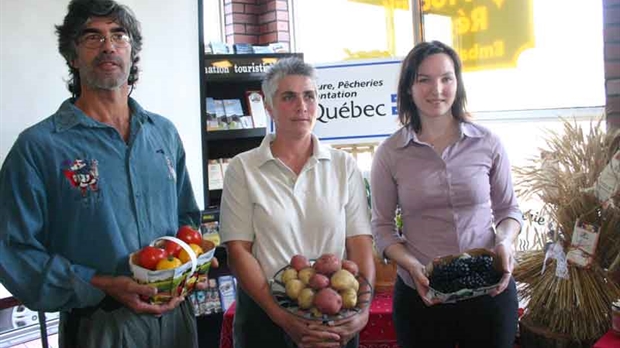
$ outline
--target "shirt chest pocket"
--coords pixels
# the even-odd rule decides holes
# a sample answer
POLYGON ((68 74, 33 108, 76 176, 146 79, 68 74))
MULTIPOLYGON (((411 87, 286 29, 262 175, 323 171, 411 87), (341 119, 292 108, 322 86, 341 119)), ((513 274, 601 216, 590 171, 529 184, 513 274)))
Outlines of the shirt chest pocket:
POLYGON ((138 185, 144 193, 157 194, 163 194, 175 192, 177 177, 174 159, 169 155, 163 152, 158 151, 152 160, 135 167, 134 171, 136 172, 136 180, 139 181, 138 185))

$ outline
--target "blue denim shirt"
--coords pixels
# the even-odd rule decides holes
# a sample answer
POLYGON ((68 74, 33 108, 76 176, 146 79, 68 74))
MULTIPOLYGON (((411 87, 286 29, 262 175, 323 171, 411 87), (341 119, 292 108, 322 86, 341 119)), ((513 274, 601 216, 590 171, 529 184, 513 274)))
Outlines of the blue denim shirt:
POLYGON ((68 100, 63 103, 55 114, 22 132, 4 161, 0 174, 0 280, 7 289, 30 308, 49 311, 65 310, 97 304, 104 297, 104 293, 90 284, 93 274, 112 275, 130 275, 128 256, 161 235, 174 235, 180 225, 198 221, 199 211, 195 201, 185 162, 185 152, 176 129, 169 120, 144 110, 131 98, 128 103, 132 111, 130 140, 127 144, 114 128, 90 118, 68 100))

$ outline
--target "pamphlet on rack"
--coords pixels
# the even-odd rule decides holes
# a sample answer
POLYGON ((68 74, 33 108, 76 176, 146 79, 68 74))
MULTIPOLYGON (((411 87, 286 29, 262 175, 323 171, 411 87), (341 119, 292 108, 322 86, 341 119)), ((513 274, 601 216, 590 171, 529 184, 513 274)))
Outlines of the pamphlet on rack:
POLYGON ((277 43, 273 43, 269 44, 269 47, 276 53, 289 53, 289 44, 284 42, 275 42, 277 43))
POLYGON ((237 44, 233 44, 234 52, 237 54, 253 54, 254 52, 253 46, 251 44, 247 43, 235 43, 237 44))
POLYGON ((209 186, 208 186, 210 190, 218 190, 223 188, 223 177, 221 169, 220 161, 217 159, 213 159, 208 161, 208 182, 209 186))
POLYGON ((221 241, 219 233, 219 209, 210 207, 204 210, 201 214, 201 218, 200 231, 204 240, 208 240, 213 242, 217 246, 221 245, 221 241))
POLYGON ((192 293, 189 297, 195 312, 195 316, 199 316, 212 314, 222 312, 222 302, 220 298, 219 291, 216 280, 214 279, 209 279, 207 289, 203 290, 197 290, 192 293))
POLYGON ((219 221, 212 221, 208 222, 201 223, 200 230, 204 240, 208 240, 214 243, 217 248, 221 243, 221 238, 219 232, 219 221))
POLYGON ((236 294, 236 279, 231 275, 224 276, 218 277, 218 283, 219 293, 221 301, 221 307, 225 312, 235 300, 236 294))
POLYGON ((246 97, 248 104, 249 112, 253 120, 254 127, 259 128, 266 127, 268 120, 267 112, 265 108, 263 94, 259 91, 255 90, 246 91, 246 97))
POLYGON ((274 51, 272 47, 268 46, 253 46, 254 53, 257 54, 265 54, 274 53, 274 51))
POLYGON ((210 46, 212 55, 213 54, 226 54, 233 53, 233 51, 229 45, 223 42, 210 42, 209 46, 210 46))
POLYGON ((214 101, 216 118, 217 118, 217 129, 214 130, 224 130, 228 129, 228 119, 227 119, 224 107, 223 101, 215 99, 214 101))
POLYGON ((242 126, 241 119, 244 115, 240 99, 224 99, 223 102, 225 112, 228 123, 228 129, 239 129, 243 128, 242 126))
POLYGON ((208 97, 206 98, 207 120, 207 131, 211 131, 220 129, 219 128, 217 115, 216 104, 214 98, 208 97))

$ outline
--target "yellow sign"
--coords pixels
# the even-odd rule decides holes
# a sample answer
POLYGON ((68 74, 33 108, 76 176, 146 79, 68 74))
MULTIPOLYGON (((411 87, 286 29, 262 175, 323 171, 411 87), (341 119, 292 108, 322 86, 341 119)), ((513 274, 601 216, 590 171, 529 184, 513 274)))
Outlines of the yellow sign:
POLYGON ((516 67, 519 56, 524 50, 534 47, 533 19, 533 9, 532 0, 424 0, 422 10, 423 14, 433 14, 450 16, 452 24, 452 44, 459 54, 463 63, 463 71, 469 71, 516 67))
POLYGON ((388 8, 404 10, 408 10, 409 8, 409 0, 349 0, 347 1, 381 6, 388 8))

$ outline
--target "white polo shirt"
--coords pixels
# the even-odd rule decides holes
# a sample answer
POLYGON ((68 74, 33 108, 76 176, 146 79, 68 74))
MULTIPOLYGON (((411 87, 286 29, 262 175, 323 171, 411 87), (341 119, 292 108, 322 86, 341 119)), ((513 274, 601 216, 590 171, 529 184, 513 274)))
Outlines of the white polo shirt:
POLYGON ((287 265, 293 255, 300 254, 312 259, 331 252, 341 258, 345 257, 345 238, 358 235, 371 235, 368 204, 362 176, 353 157, 346 152, 321 145, 313 134, 313 153, 298 176, 271 153, 270 144, 275 138, 273 134, 269 134, 263 140, 260 147, 237 155, 230 162, 226 172, 220 211, 220 231, 223 242, 238 240, 253 242, 252 252, 260 264, 267 280, 272 278, 279 269, 287 265))

